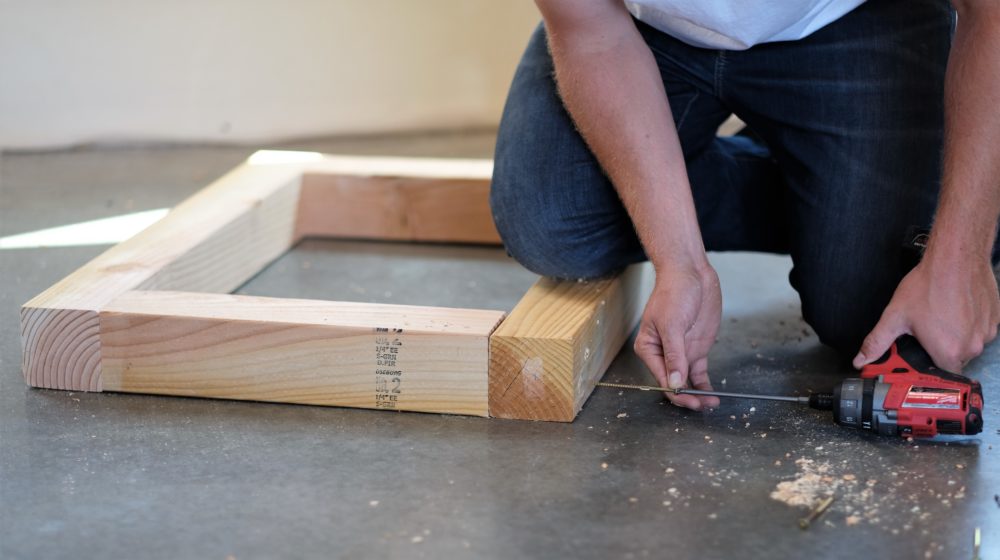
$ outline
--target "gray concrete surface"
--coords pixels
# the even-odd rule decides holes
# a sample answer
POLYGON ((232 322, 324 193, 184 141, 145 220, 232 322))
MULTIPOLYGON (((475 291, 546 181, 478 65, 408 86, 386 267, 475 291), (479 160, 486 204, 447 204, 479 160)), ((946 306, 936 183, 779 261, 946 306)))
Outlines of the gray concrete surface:
MULTIPOLYGON (((930 442, 880 439, 835 427, 826 414, 775 403, 726 402, 713 413, 694 413, 669 406, 656 394, 598 389, 573 424, 536 423, 435 415, 129 395, 72 393, 25 388, 21 375, 17 310, 21 304, 106 248, 0 249, 0 557, 5 558, 645 558, 971 558, 973 528, 983 527, 985 559, 1000 557, 997 465, 1000 346, 994 344, 968 371, 985 382, 986 430, 981 436, 930 442), (798 491, 833 487, 837 498, 829 512, 807 532, 796 525, 805 510, 770 498, 780 483, 798 481, 798 491)), ((175 204, 244 158, 251 148, 186 147, 165 149, 86 149, 50 154, 4 154, 0 160, 0 236, 175 204)), ((350 300, 510 308, 534 278, 495 248, 306 241, 241 288, 244 293, 350 300)), ((715 383, 728 389, 778 393, 828 389, 846 373, 800 320, 796 296, 787 285, 788 259, 759 255, 712 255, 722 279, 725 303, 722 331, 710 359, 715 383)), ((292 147, 333 152, 489 156, 489 134, 468 135, 310 141, 292 147)), ((628 348, 613 363, 606 380, 644 383, 646 371, 628 348)))

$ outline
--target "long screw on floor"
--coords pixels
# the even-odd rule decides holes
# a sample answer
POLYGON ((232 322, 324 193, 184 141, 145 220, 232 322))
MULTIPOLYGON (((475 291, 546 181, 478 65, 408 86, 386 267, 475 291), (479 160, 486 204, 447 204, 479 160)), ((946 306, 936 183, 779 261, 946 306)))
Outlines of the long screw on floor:
POLYGON ((709 396, 763 400, 768 400, 790 402, 802 404, 809 404, 809 397, 802 397, 738 393, 689 389, 673 389, 647 385, 638 385, 614 383, 603 382, 599 382, 595 385, 602 387, 649 391, 656 391, 677 394, 686 394, 700 396, 709 396))

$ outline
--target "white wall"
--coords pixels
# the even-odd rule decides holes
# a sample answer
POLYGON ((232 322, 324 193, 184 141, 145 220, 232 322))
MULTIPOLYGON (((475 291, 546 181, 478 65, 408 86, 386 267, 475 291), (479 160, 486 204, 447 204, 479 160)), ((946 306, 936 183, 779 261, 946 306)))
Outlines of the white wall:
POLYGON ((539 16, 529 0, 0 0, 0 148, 54 147, 94 141, 252 141, 327 134, 495 125, 514 67, 539 16))

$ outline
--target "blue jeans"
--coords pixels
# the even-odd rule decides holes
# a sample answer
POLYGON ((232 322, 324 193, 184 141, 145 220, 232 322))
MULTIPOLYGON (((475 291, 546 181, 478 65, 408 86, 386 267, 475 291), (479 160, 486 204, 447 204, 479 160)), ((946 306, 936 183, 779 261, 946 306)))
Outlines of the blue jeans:
MULTIPOLYGON (((710 251, 740 250, 790 254, 794 263, 789 282, 800 295, 803 315, 823 342, 852 357, 876 321, 912 263, 901 247, 909 227, 930 227, 937 200, 941 171, 944 75, 955 21, 948 0, 872 0, 801 41, 761 44, 743 52, 695 48, 637 21, 639 31, 653 53, 663 81, 681 143, 705 246, 710 251), (751 134, 717 138, 716 128, 732 113, 743 119, 751 134)), ((572 123, 557 94, 544 27, 537 28, 515 74, 497 140, 491 200, 495 222, 509 253, 527 268, 542 275, 565 278, 600 278, 646 258, 631 222, 614 189, 572 123)))

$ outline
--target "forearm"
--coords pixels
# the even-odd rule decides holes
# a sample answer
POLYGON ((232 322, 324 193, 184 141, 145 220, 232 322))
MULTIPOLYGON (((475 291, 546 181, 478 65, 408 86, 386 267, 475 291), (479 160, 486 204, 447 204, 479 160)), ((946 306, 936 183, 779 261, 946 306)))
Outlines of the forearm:
POLYGON ((588 21, 587 14, 576 13, 571 22, 547 9, 549 3, 539 1, 547 27, 561 98, 585 140, 610 178, 631 217, 649 258, 657 268, 683 262, 702 266, 706 261, 683 156, 662 82, 653 57, 622 5, 617 2, 609 2, 602 11, 588 21))
POLYGON ((988 259, 996 236, 997 221, 1000 216, 1000 11, 993 2, 973 0, 964 4, 956 2, 960 15, 947 70, 945 93, 945 142, 941 196, 928 250, 930 260, 944 260, 952 262, 971 262, 988 259))

